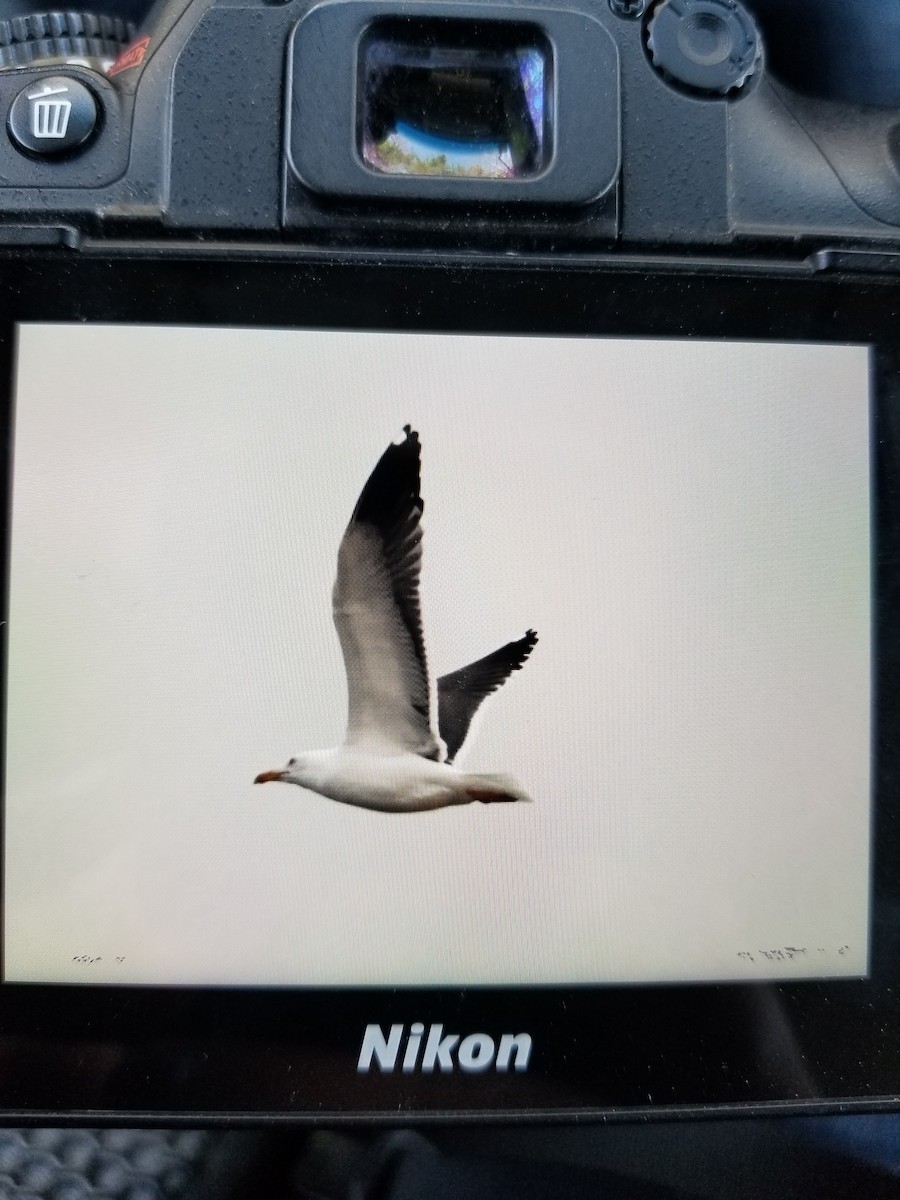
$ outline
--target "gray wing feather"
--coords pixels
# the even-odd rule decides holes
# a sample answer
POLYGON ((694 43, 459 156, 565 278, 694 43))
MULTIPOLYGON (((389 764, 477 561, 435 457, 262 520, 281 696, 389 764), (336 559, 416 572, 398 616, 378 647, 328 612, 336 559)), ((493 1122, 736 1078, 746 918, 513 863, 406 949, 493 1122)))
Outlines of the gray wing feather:
POLYGON ((386 753, 408 750, 429 758, 440 758, 444 752, 431 723, 432 704, 421 617, 419 579, 422 550, 420 475, 420 449, 418 435, 407 426, 403 443, 390 445, 374 468, 361 493, 341 543, 333 595, 333 613, 345 663, 348 686, 348 714, 347 743, 386 753))
POLYGON ((475 713, 485 698, 499 688, 513 671, 520 669, 529 656, 538 639, 535 630, 530 630, 521 638, 507 644, 485 657, 437 680, 439 735, 446 745, 447 761, 452 762, 462 746, 475 713))

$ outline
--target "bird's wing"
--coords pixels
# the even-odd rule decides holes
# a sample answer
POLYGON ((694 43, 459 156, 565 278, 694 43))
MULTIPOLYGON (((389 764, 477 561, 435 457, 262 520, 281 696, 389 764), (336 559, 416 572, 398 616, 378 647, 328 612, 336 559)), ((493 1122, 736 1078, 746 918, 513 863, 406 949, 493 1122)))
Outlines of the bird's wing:
POLYGON ((374 468, 359 497, 339 549, 337 575, 333 592, 333 613, 345 663, 348 686, 348 713, 347 744, 386 754, 408 751, 430 758, 443 758, 443 748, 431 724, 432 706, 420 611, 419 580, 422 546, 420 479, 420 448, 418 435, 407 426, 403 442, 389 446, 374 468))
POLYGON ((529 656, 538 639, 535 630, 530 630, 521 638, 507 644, 487 656, 452 673, 439 678, 437 683, 438 703, 438 725, 440 736, 446 745, 447 761, 452 762, 466 738, 472 718, 484 699, 499 688, 513 671, 520 669, 529 656))

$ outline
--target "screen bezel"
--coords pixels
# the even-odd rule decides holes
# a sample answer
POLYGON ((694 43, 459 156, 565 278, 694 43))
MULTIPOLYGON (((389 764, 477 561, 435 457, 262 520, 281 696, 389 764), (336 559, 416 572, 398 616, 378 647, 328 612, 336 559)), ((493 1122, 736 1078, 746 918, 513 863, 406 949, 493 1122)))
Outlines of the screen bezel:
POLYGON ((709 1106, 820 1106, 843 1102, 891 1104, 900 1096, 900 1067, 895 1050, 900 1029, 900 835, 891 731, 897 724, 897 470, 900 337, 891 318, 898 285, 889 277, 860 279, 771 266, 766 275, 727 265, 593 262, 536 264, 419 262, 410 259, 241 252, 199 257, 175 246, 168 254, 2 254, 0 348, 9 451, 15 323, 32 321, 81 321, 516 334, 854 342, 872 346, 874 507, 874 824, 870 974, 867 979, 696 985, 403 989, 191 989, 0 985, 0 1112, 17 1119, 136 1116, 147 1120, 196 1119, 494 1117, 511 1118, 704 1110, 709 1106), (449 1032, 528 1030, 535 1044, 528 1072, 357 1075, 356 1062, 366 1024, 441 1022, 449 1032))

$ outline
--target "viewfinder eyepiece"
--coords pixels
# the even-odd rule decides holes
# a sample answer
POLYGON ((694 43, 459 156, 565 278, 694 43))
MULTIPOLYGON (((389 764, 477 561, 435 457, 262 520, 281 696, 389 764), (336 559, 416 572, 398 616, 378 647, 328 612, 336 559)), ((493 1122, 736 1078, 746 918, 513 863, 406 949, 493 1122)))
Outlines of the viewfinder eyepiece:
POLYGON ((419 22, 383 21, 371 26, 360 45, 358 87, 358 148, 363 162, 372 170, 383 174, 521 180, 536 177, 548 166, 551 156, 552 53, 548 42, 536 28, 491 22, 489 26, 467 21, 425 20, 419 22))

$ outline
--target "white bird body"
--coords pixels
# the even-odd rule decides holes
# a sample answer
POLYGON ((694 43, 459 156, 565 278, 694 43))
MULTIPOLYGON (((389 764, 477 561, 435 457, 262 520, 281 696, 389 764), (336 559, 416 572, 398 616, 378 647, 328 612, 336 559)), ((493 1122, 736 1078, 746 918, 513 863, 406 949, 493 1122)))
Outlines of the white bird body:
POLYGON ((262 772, 253 782, 290 782, 342 803, 385 812, 415 812, 474 802, 487 803, 530 799, 507 775, 465 773, 452 765, 480 703, 525 663, 538 639, 533 630, 482 659, 441 678, 433 688, 427 666, 419 599, 419 579, 422 551, 419 436, 406 425, 404 442, 388 446, 363 488, 340 545, 332 601, 334 619, 342 649, 348 685, 348 724, 343 746, 308 752, 290 760, 285 769, 262 772))
POLYGON ((380 754, 345 746, 307 752, 299 756, 282 772, 271 772, 272 776, 282 781, 300 785, 336 801, 382 812, 415 812, 474 802, 528 800, 513 779, 502 775, 469 774, 447 763, 424 759, 412 753, 380 754))

